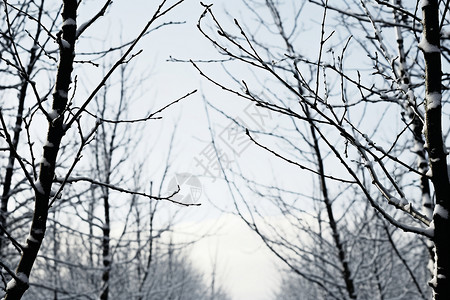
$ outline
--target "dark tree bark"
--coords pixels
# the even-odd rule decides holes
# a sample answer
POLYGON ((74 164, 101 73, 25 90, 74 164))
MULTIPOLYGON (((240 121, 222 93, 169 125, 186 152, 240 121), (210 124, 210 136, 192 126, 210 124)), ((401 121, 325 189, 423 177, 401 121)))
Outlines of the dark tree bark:
POLYGON ((52 111, 48 114, 49 118, 48 123, 48 132, 45 146, 43 148, 43 156, 39 168, 38 180, 35 183, 35 205, 33 217, 29 235, 16 271, 17 278, 11 280, 6 290, 5 300, 20 299, 29 286, 28 280, 46 231, 46 223, 48 215, 50 193, 54 178, 56 161, 62 137, 64 136, 65 130, 63 122, 63 116, 68 100, 68 94, 71 82, 71 76, 73 68, 73 62, 75 54, 74 50, 76 37, 76 24, 77 0, 63 0, 64 5, 62 13, 63 23, 62 30, 58 35, 58 40, 60 52, 60 59, 56 77, 55 89, 53 96, 52 111))
MULTIPOLYGON (((351 270, 348 262, 348 258, 342 241, 339 233, 339 229, 333 211, 332 202, 328 194, 328 188, 326 182, 326 178, 323 160, 315 128, 313 122, 310 122, 310 128, 312 139, 314 152, 316 156, 318 170, 317 170, 320 182, 320 188, 328 217, 329 225, 332 231, 333 240, 338 253, 338 258, 339 262, 342 267, 342 277, 345 283, 347 294, 350 299, 358 299, 351 270)), ((305 113, 308 118, 310 118, 310 113, 308 107, 305 105, 305 113)))
MULTIPOLYGON (((410 282, 412 288, 407 291, 425 299, 432 289, 425 290, 422 285, 430 278, 415 265, 426 266, 427 258, 413 258, 413 253, 423 253, 426 249, 418 236, 412 238, 414 247, 405 252, 405 244, 394 245, 394 239, 382 242, 374 237, 374 244, 381 244, 392 253, 391 259, 406 269, 394 275, 384 270, 389 262, 383 258, 377 260, 378 265, 367 266, 367 273, 377 277, 376 284, 362 274, 356 254, 360 254, 363 262, 374 249, 366 248, 359 253, 346 242, 351 238, 358 239, 359 235, 348 237, 358 222, 348 219, 351 225, 345 229, 345 217, 339 218, 334 214, 332 202, 327 195, 327 185, 336 180, 340 186, 358 186, 363 195, 339 194, 340 199, 348 197, 348 212, 358 198, 365 198, 380 215, 392 224, 406 232, 412 232, 433 242, 436 247, 436 266, 432 283, 436 299, 450 299, 446 286, 448 276, 450 247, 448 217, 450 189, 447 172, 446 153, 441 125, 441 81, 440 26, 446 26, 448 22, 438 23, 438 1, 422 1, 424 36, 420 45, 426 59, 421 61, 416 39, 420 34, 420 21, 411 2, 402 6, 399 0, 352 3, 344 0, 342 6, 330 7, 327 1, 309 1, 323 8, 318 58, 311 54, 302 55, 289 46, 282 51, 287 40, 302 35, 294 30, 301 25, 299 12, 285 22, 292 26, 285 37, 275 2, 267 0, 266 4, 275 18, 266 23, 266 12, 260 13, 261 2, 247 1, 247 6, 263 29, 252 27, 254 23, 247 22, 243 25, 235 19, 236 28, 229 29, 212 13, 211 6, 206 5, 198 24, 201 33, 227 58, 247 65, 255 71, 256 83, 230 71, 236 85, 225 83, 204 72, 197 62, 192 63, 204 78, 234 95, 280 116, 295 119, 295 124, 284 133, 284 123, 275 121, 267 126, 249 126, 246 121, 234 121, 245 128, 251 142, 286 162, 306 170, 314 160, 314 169, 309 171, 320 177, 320 200, 325 206, 330 226, 332 243, 337 253, 333 265, 340 273, 319 286, 324 290, 330 286, 337 298, 355 298, 371 292, 378 285, 381 298, 391 298, 402 290, 390 277, 410 282), (354 182, 349 183, 347 177, 336 178, 337 170, 321 166, 302 149, 295 154, 287 151, 305 146, 296 138, 289 139, 291 132, 300 132, 303 123, 309 123, 308 145, 312 146, 314 155, 320 157, 319 143, 329 151, 323 151, 324 164, 333 163, 332 153, 354 182), (346 41, 333 25, 324 22, 327 11, 332 12, 349 34, 346 41), (356 39, 357 51, 361 51, 369 57, 368 64, 356 62, 357 53, 353 52, 354 57, 344 53, 356 39), (206 30, 201 21, 208 15, 215 26, 216 32, 206 30), (426 75, 426 104, 416 100, 414 93, 424 95, 423 75, 426 75), (384 109, 377 117, 378 123, 372 123, 373 112, 380 107, 384 109), (415 222, 404 222, 403 214, 416 218, 415 222), (436 193, 436 206, 433 213, 433 189, 436 193), (253 137, 260 134, 265 137, 263 143, 253 137), (271 80, 279 82, 280 91, 276 90, 271 80), (286 141, 289 150, 275 143, 286 141), (287 95, 279 96, 284 87, 287 95), (391 38, 394 29, 398 38, 391 38), (344 68, 344 59, 351 62, 344 68), (312 114, 305 113, 305 107, 311 110, 312 114), (343 235, 341 230, 347 229, 348 235, 343 235), (362 70, 368 66, 373 72, 362 70), (273 39, 268 39, 266 35, 273 34, 273 39), (403 42, 402 32, 407 37, 403 42), (432 172, 427 173, 429 164, 432 172), (419 162, 411 165, 413 159, 419 162), (423 206, 417 210, 418 203, 423 206)), ((274 238, 269 234, 265 235, 251 217, 243 220, 262 237, 267 246, 291 268, 295 271, 293 264, 303 260, 311 264, 308 256, 302 256, 302 248, 279 234, 282 230, 273 225, 274 238), (276 252, 276 246, 288 253, 276 252), (291 252, 294 258, 289 261, 291 252)), ((446 16, 449 8, 441 0, 441 15, 446 16)), ((262 195, 251 180, 246 179, 249 187, 262 195)), ((301 209, 287 200, 276 203, 301 209)), ((298 263, 301 277, 307 264, 298 263)), ((214 109, 228 117, 225 111, 211 104, 214 109)), ((236 198, 248 203, 240 191, 236 198)), ((225 180, 233 175, 224 170, 225 180)), ((298 44, 303 47, 305 41, 299 38, 298 44)), ((326 269, 317 264, 319 270, 326 269)))
POLYGON ((425 58, 425 68, 426 76, 425 80, 426 94, 425 98, 426 112, 426 138, 431 168, 431 180, 435 189, 436 199, 436 205, 433 216, 434 228, 435 262, 433 278, 429 284, 433 287, 434 300, 439 300, 450 299, 450 284, 449 280, 450 276, 450 223, 448 218, 448 214, 450 207, 450 188, 446 158, 447 155, 443 141, 442 129, 441 80, 442 73, 441 66, 439 15, 439 9, 437 0, 424 1, 422 6, 423 18, 423 36, 420 46, 425 58))

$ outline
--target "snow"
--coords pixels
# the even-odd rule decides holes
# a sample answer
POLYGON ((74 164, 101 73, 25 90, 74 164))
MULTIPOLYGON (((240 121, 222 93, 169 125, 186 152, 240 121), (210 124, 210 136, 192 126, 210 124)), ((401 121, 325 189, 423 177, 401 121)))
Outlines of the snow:
POLYGON ((103 258, 103 262, 104 264, 108 264, 108 266, 111 262, 111 256, 110 254, 104 257, 103 258))
POLYGON ((48 114, 51 120, 55 120, 59 115, 57 111, 52 109, 48 114))
POLYGON ((30 242, 35 243, 39 243, 39 241, 33 236, 29 234, 26 239, 27 240, 30 242))
POLYGON ((68 98, 68 93, 66 91, 59 89, 61 90, 57 90, 59 96, 63 98, 68 98))
POLYGON ((429 1, 427 0, 422 0, 421 5, 422 10, 425 6, 429 5, 429 1))
POLYGON ((64 39, 61 39, 61 44, 63 48, 68 49, 70 48, 70 43, 64 39))
POLYGON ((36 180, 34 184, 36 189, 38 193, 42 194, 46 194, 44 192, 44 190, 39 180, 37 182, 36 180))
MULTIPOLYGON (((23 284, 28 285, 28 276, 24 273, 20 272, 16 274, 16 276, 22 285, 23 284)), ((15 279, 13 277, 7 284, 6 291, 13 289, 16 285, 17 283, 15 279)))
MULTIPOLYGON (((437 265, 438 264, 434 263, 433 270, 433 276, 432 278, 428 283, 430 286, 435 287, 437 286, 438 270, 437 265)), ((437 260, 437 256, 436 251, 434 251, 435 253, 434 261, 436 262, 437 260)))
POLYGON ((53 190, 51 190, 50 195, 52 197, 56 197, 57 199, 61 199, 61 193, 58 193, 57 195, 57 191, 53 190))
MULTIPOLYGON (((66 181, 69 183, 73 182, 77 180, 75 177, 69 176, 66 181)), ((62 182, 64 179, 62 178, 58 178, 58 180, 62 182)))
POLYGON ((389 204, 390 203, 394 205, 400 205, 404 207, 405 207, 410 204, 409 203, 405 198, 403 198, 399 199, 395 197, 391 197, 389 200, 389 204))
POLYGON ((423 52, 428 53, 440 53, 440 50, 438 46, 430 44, 426 39, 426 38, 422 36, 421 40, 418 46, 423 52))
POLYGON ((411 150, 413 153, 417 153, 423 151, 423 144, 415 142, 413 148, 412 146, 411 150))
POLYGON ((431 200, 430 195, 428 193, 424 193, 422 197, 422 201, 423 205, 427 205, 426 204, 430 205, 432 203, 431 200))
POLYGON ((450 38, 450 32, 448 31, 442 30, 441 33, 441 37, 444 39, 446 39, 450 38))
POLYGON ((77 38, 81 33, 81 32, 85 30, 86 26, 90 23, 88 22, 90 21, 86 22, 80 25, 77 30, 76 34, 77 38))
POLYGON ((400 85, 400 89, 402 89, 406 94, 408 90, 408 85, 403 83, 400 85))
POLYGON ((48 141, 47 140, 44 146, 45 147, 50 148, 54 147, 54 144, 48 141))
POLYGON ((414 93, 411 89, 410 90, 409 89, 407 93, 408 99, 414 99, 415 98, 414 93))
POLYGON ((448 219, 449 212, 448 211, 448 210, 441 205, 439 204, 437 204, 434 209, 434 211, 433 215, 438 215, 443 219, 448 219))
POLYGON ((405 205, 404 208, 405 210, 411 212, 411 207, 412 207, 411 203, 409 203, 405 205))
POLYGON ((46 167, 48 167, 52 165, 47 161, 45 157, 43 157, 41 161, 41 164, 46 167))
POLYGON ((76 26, 76 21, 74 19, 70 18, 69 18, 64 21, 62 26, 65 27, 63 26, 68 26, 72 25, 76 26))
POLYGON ((420 159, 418 163, 419 163, 419 172, 423 174, 424 173, 428 172, 429 168, 428 167, 427 161, 423 159, 420 159))
POLYGON ((427 109, 432 109, 436 108, 441 105, 441 101, 442 95, 440 92, 434 92, 427 95, 426 94, 427 105, 427 109))
POLYGON ((429 234, 430 236, 434 236, 434 229, 435 231, 434 221, 431 221, 431 222, 427 228, 426 227, 425 232, 429 234))
MULTIPOLYGON (((427 125, 425 121, 423 124, 422 134, 424 134, 425 135, 427 131, 427 125)), ((428 148, 426 146, 426 142, 425 140, 424 148, 428 148)))
POLYGON ((16 286, 16 282, 14 278, 12 279, 7 283, 6 290, 7 291, 12 289, 16 286))

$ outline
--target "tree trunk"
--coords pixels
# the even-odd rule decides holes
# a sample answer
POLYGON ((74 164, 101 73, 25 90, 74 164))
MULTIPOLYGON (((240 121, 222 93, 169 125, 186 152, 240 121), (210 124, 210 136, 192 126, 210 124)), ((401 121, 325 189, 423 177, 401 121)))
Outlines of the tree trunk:
POLYGON ((102 292, 100 296, 100 300, 108 300, 109 288, 109 281, 111 264, 110 251, 110 226, 109 203, 109 194, 107 190, 104 199, 104 210, 105 218, 103 226, 103 240, 102 244, 103 252, 103 268, 104 268, 102 276, 103 285, 102 292))
MULTIPOLYGON (((340 263, 342 267, 342 277, 345 283, 347 293, 350 299, 357 299, 357 296, 352 274, 347 259, 347 257, 344 246, 342 242, 339 234, 339 230, 334 216, 331 200, 329 198, 325 175, 325 171, 322 157, 318 140, 316 134, 316 130, 312 121, 309 121, 310 125, 310 129, 313 141, 313 146, 315 154, 317 159, 319 179, 320 179, 320 186, 323 199, 326 209, 330 227, 332 231, 333 239, 338 252, 338 258, 340 263)), ((305 106, 305 112, 307 117, 310 118, 309 110, 307 106, 305 106)))
POLYGON ((55 90, 53 94, 52 112, 48 114, 49 118, 49 124, 46 142, 43 148, 43 156, 39 168, 38 181, 35 182, 35 205, 32 223, 29 234, 16 273, 17 280, 13 279, 9 282, 6 291, 5 300, 21 299, 24 293, 29 287, 28 279, 32 268, 37 256, 45 234, 51 188, 54 178, 57 155, 60 147, 60 143, 65 131, 63 127, 63 114, 68 101, 68 93, 71 82, 71 75, 73 68, 73 62, 75 54, 74 49, 76 34, 76 22, 77 0, 64 0, 62 13, 63 21, 62 31, 58 35, 58 40, 60 51, 60 59, 56 77, 55 90))
POLYGON ((441 78, 442 73, 441 66, 440 39, 438 0, 429 0, 423 2, 422 6, 423 18, 423 33, 422 40, 419 46, 423 52, 425 60, 425 68, 426 76, 425 80, 426 94, 425 98, 426 114, 426 138, 431 168, 431 180, 435 189, 436 201, 433 217, 434 228, 435 262, 433 278, 429 283, 433 290, 433 298, 436 300, 446 300, 450 299, 450 226, 448 215, 450 205, 449 201, 450 193, 450 188, 449 179, 447 171, 446 152, 443 141, 442 131, 441 78))

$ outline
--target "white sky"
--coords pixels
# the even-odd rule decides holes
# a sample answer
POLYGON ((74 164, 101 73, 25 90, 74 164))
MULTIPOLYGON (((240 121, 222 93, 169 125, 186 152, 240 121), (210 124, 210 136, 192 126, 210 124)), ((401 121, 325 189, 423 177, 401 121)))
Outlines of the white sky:
POLYGON ((238 217, 231 215, 224 215, 218 219, 192 224, 187 224, 181 223, 178 227, 186 229, 186 224, 189 231, 200 232, 206 228, 219 228, 214 235, 204 238, 193 246, 191 257, 194 264, 200 270, 205 273, 207 279, 212 270, 214 261, 217 256, 217 280, 230 294, 235 299, 248 299, 263 300, 272 299, 273 292, 277 287, 279 283, 279 276, 276 264, 278 263, 264 246, 259 238, 253 232, 248 229, 238 217))
MULTIPOLYGON (((210 140, 201 93, 211 102, 231 105, 229 113, 236 117, 240 117, 246 105, 236 105, 231 96, 208 83, 202 81, 197 71, 188 63, 175 63, 166 61, 170 56, 180 59, 203 59, 220 58, 216 51, 197 30, 196 23, 203 9, 197 0, 188 0, 165 17, 163 21, 186 21, 186 24, 162 28, 148 36, 138 44, 137 50, 144 49, 135 68, 134 73, 150 72, 151 76, 148 87, 140 87, 145 96, 138 101, 147 107, 160 107, 194 89, 200 90, 197 94, 163 113, 164 119, 152 122, 148 129, 150 137, 158 136, 161 145, 167 145, 174 123, 178 123, 178 128, 174 151, 174 159, 171 177, 176 173, 191 173, 202 176, 203 171, 195 162, 210 140)), ((259 238, 237 217, 230 214, 222 214, 209 203, 229 211, 233 211, 232 200, 224 186, 210 178, 200 176, 203 186, 202 206, 198 208, 190 208, 186 217, 179 226, 185 232, 199 233, 206 228, 219 228, 212 236, 201 240, 193 247, 191 256, 195 266, 207 274, 211 273, 212 262, 217 252, 218 280, 234 299, 247 299, 262 300, 271 299, 279 283, 279 269, 282 265, 264 246, 259 238)), ((127 42, 143 28, 156 1, 135 0, 114 2, 107 15, 92 28, 92 36, 96 36, 97 27, 104 31, 105 47, 119 43, 121 39, 127 42)), ((269 164, 265 165, 258 162, 261 158, 252 154, 254 149, 248 149, 240 156, 235 158, 235 164, 251 164, 254 173, 261 174, 268 180, 272 179, 270 168, 274 167, 269 164)), ((224 1, 213 1, 214 12, 224 19, 231 20, 223 14, 225 7, 237 18, 243 17, 241 0, 224 1)), ((93 1, 87 1, 89 9, 80 9, 78 23, 82 23, 94 13, 93 7, 102 5, 93 1)), ((213 120, 217 132, 229 123, 221 118, 213 120)), ((100 41, 95 39, 91 41, 80 41, 78 47, 91 47, 100 41)), ((151 153, 162 159, 165 155, 166 150, 162 146, 151 153)), ((86 86, 94 81, 90 73, 86 86)), ((300 175, 290 176, 292 181, 298 180, 300 175)), ((139 115, 140 110, 130 112, 139 115)), ((275 216, 272 222, 278 222, 275 216)))

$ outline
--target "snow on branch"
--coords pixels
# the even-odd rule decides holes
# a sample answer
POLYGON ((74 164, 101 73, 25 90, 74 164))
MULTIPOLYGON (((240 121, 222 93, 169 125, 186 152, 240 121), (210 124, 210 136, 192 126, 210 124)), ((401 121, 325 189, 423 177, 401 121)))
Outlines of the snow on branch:
POLYGON ((395 197, 381 182, 376 173, 373 162, 369 160, 365 150, 361 146, 356 145, 357 148, 361 156, 365 162, 364 167, 368 170, 371 177, 373 183, 381 193, 387 200, 389 204, 400 210, 409 214, 426 225, 429 225, 431 221, 427 216, 423 215, 420 211, 413 207, 413 204, 407 200, 404 194, 393 178, 389 174, 380 159, 375 161, 383 170, 385 174, 395 189, 400 195, 400 198, 395 197))
POLYGON ((433 45, 428 42, 426 38, 427 37, 422 36, 420 43, 419 42, 418 46, 423 52, 428 53, 440 53, 440 49, 437 45, 433 45))
POLYGON ((72 183, 82 181, 105 187, 109 189, 128 194, 142 196, 154 200, 165 200, 177 204, 184 206, 200 206, 202 203, 192 203, 192 204, 180 202, 171 198, 175 195, 180 191, 180 187, 177 188, 179 189, 166 197, 159 197, 148 194, 144 192, 134 191, 120 187, 114 185, 101 182, 95 180, 87 177, 76 177, 60 178, 56 177, 55 181, 61 183, 65 182, 68 183, 72 183))
POLYGON ((84 23, 79 26, 76 32, 76 39, 78 39, 82 33, 98 19, 104 15, 108 7, 112 2, 112 0, 107 0, 103 7, 100 10, 97 14, 88 21, 84 23))
POLYGON ((426 101, 427 109, 433 109, 439 107, 437 106, 441 106, 441 102, 442 94, 439 92, 433 92, 426 95, 426 101))

